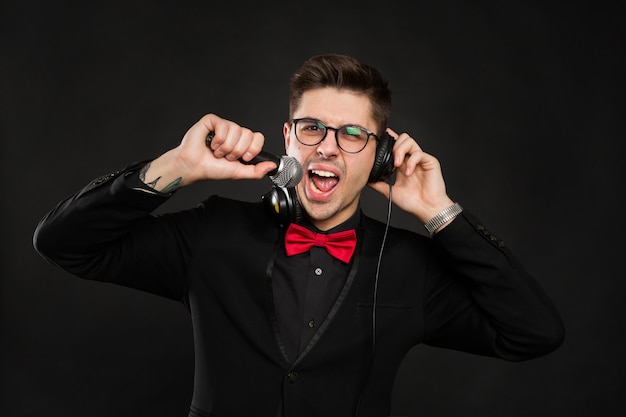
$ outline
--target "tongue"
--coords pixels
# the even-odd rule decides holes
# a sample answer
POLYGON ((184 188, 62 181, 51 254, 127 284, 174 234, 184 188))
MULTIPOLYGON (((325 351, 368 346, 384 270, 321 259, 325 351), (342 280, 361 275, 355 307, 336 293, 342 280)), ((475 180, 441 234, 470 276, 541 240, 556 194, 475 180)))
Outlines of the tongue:
POLYGON ((321 177, 313 175, 312 179, 317 189, 318 189, 323 192, 326 192, 330 190, 335 187, 338 181, 338 177, 321 177))

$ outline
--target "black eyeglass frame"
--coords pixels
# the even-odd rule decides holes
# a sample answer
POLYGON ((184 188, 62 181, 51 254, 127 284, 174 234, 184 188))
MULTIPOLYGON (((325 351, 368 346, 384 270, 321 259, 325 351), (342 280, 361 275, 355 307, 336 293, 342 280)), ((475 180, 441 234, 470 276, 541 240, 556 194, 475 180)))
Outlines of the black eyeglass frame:
POLYGON ((329 130, 335 131, 335 139, 338 147, 344 152, 351 154, 355 154, 361 152, 367 145, 371 136, 373 136, 377 141, 379 138, 375 133, 368 130, 362 127, 356 125, 348 124, 341 126, 337 128, 325 125, 324 123, 317 119, 308 117, 303 118, 295 118, 290 121, 293 126, 295 136, 299 143, 306 146, 314 146, 318 145, 324 141, 327 136, 329 130), (366 133, 367 137, 362 148, 357 151, 349 151, 345 149, 340 145, 338 137, 338 133, 341 129, 348 128, 346 127, 357 128, 366 133), (306 143, 302 142, 298 136, 297 131, 297 123, 303 120, 312 121, 324 127, 325 131, 323 136, 318 142, 311 144, 306 143))

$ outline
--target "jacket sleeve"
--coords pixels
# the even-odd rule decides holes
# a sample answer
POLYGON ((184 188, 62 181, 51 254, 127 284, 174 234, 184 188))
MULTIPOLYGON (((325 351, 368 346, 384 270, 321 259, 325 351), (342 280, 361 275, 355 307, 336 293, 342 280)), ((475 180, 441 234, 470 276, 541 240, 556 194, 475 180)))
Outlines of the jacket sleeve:
POLYGON ((61 202, 40 220, 34 234, 33 243, 37 252, 55 266, 81 278, 115 283, 177 300, 183 300, 186 285, 184 281, 185 265, 191 254, 192 242, 196 234, 194 225, 200 217, 201 208, 172 215, 156 217, 149 214, 170 197, 166 194, 158 193, 130 185, 143 163, 136 163, 122 170, 101 177, 91 182, 77 193, 61 202))
POLYGON ((427 344, 516 361, 530 359, 549 353, 561 345, 564 337, 564 327, 556 308, 539 284, 516 259, 505 243, 486 229, 471 213, 465 211, 434 237, 441 254, 439 261, 433 263, 443 267, 434 267, 426 284, 425 314, 426 322, 424 338, 427 344))

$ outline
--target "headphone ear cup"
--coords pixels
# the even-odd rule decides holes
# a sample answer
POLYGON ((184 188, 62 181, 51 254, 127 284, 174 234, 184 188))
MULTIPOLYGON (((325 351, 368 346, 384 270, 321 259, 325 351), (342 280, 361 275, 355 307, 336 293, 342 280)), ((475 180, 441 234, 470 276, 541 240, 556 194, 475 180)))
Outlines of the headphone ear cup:
POLYGON ((395 143, 395 139, 385 132, 378 141, 375 160, 372 170, 369 177, 368 182, 377 182, 386 180, 393 172, 395 168, 393 164, 393 147, 395 143))
POLYGON ((268 209, 275 217, 279 225, 284 227, 289 225, 291 223, 301 223, 303 216, 303 210, 299 203, 295 189, 296 188, 287 188, 274 185, 268 193, 262 196, 262 200, 268 209))
POLYGON ((291 207, 291 222, 298 224, 302 223, 304 216, 304 211, 302 207, 299 202, 296 191, 295 187, 291 187, 286 189, 290 197, 291 207))

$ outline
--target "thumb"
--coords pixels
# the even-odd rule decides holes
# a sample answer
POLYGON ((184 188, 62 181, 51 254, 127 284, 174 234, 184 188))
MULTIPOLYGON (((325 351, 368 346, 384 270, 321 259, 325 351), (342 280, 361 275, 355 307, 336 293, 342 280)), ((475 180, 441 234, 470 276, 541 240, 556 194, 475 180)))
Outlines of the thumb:
POLYGON ((263 161, 265 162, 260 162, 254 165, 253 164, 254 170, 254 172, 257 177, 257 178, 261 178, 267 175, 272 171, 276 169, 277 169, 277 164, 271 161, 263 161))
POLYGON ((383 181, 377 181, 379 182, 369 183, 368 182, 368 186, 379 193, 383 195, 387 199, 389 199, 389 184, 383 181))

